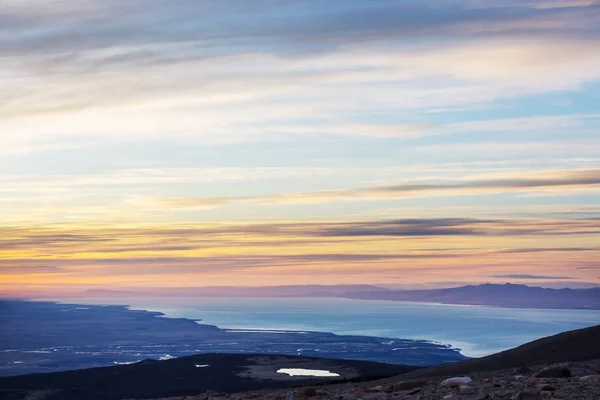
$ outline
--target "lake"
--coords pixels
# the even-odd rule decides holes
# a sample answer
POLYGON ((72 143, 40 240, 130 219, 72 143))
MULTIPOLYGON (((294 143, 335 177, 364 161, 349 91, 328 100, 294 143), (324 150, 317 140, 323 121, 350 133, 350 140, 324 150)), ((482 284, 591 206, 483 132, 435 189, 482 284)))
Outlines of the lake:
MULTIPOLYGON (((329 298, 312 299, 304 298, 209 298, 184 299, 163 298, 150 300, 130 299, 111 300, 111 303, 128 304, 131 308, 162 312, 168 317, 193 319, 225 329, 319 331, 340 334, 374 336, 405 339, 424 339, 451 345, 462 350, 463 355, 479 357, 514 347, 539 338, 570 330, 596 325, 600 323, 600 310, 517 309, 480 306, 447 305, 427 303, 358 300, 329 298)), ((106 299, 93 301, 86 299, 77 302, 99 304, 106 303, 106 299)))

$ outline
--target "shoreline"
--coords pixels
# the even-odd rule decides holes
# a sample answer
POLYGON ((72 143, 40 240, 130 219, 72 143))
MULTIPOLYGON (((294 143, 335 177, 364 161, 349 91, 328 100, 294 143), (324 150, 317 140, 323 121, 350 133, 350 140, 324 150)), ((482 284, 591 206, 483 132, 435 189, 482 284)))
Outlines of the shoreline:
POLYGON ((238 331, 220 328, 216 325, 198 322, 190 318, 172 317, 160 311, 131 309, 122 304, 117 305, 111 304, 100 305, 81 302, 30 301, 13 301, 1 310, 3 318, 10 322, 10 329, 0 332, 0 375, 15 375, 107 366, 125 362, 212 353, 251 354, 281 354, 340 359, 370 361, 391 364, 426 366, 463 360, 468 358, 455 349, 423 340, 400 339, 358 335, 339 335, 331 332, 309 331, 284 331, 276 335, 259 330, 247 331, 238 331), (403 351, 393 351, 396 346, 403 351))
POLYGON ((166 318, 184 318, 192 320, 201 325, 206 324, 226 330, 332 333, 338 335, 353 335, 394 340, 415 340, 448 346, 469 357, 481 357, 511 348, 541 337, 555 334, 565 330, 576 329, 594 325, 600 318, 600 310, 579 310, 522 308, 470 305, 456 305, 427 302, 416 302, 381 300, 371 300, 324 297, 318 298, 296 297, 237 297, 198 298, 178 297, 152 299, 126 298, 104 299, 61 299, 62 302, 69 300, 99 304, 127 304, 131 310, 149 310, 161 312, 166 318), (475 323, 481 326, 472 331, 464 331, 455 325, 467 315, 467 324, 475 323), (287 307, 301 312, 293 317, 279 315, 287 307), (480 325, 495 325, 500 323, 500 331, 491 330, 480 325), (352 314, 345 312, 355 308, 364 309, 365 313, 352 314), (399 326, 395 320, 403 317, 409 325, 399 326), (368 319, 364 314, 375 314, 382 318, 368 319), (366 323, 357 326, 354 320, 362 321, 366 323), (321 322, 333 318, 330 323, 321 322), (343 319, 336 315, 340 311, 343 319), (264 317, 267 309, 269 316, 264 317))

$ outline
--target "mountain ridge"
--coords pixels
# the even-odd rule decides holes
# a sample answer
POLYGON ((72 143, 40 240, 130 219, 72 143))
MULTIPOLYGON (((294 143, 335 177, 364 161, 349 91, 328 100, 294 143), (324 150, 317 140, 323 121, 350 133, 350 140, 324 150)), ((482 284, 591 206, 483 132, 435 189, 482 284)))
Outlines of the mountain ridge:
POLYGON ((430 302, 446 304, 454 304, 488 306, 494 306, 512 308, 543 308, 566 309, 600 309, 600 288, 578 289, 572 289, 568 288, 558 289, 535 287, 525 285, 505 283, 507 284, 493 284, 471 285, 452 288, 417 290, 392 290, 384 292, 356 292, 347 294, 347 298, 367 300, 408 301, 430 302))
POLYGON ((420 302, 513 308, 576 309, 600 310, 600 288, 575 289, 569 288, 556 289, 510 283, 502 284, 485 284, 436 289, 419 289, 401 290, 372 285, 300 285, 253 287, 228 287, 156 288, 139 290, 127 289, 116 290, 104 289, 95 289, 77 293, 64 298, 77 297, 115 298, 122 297, 252 297, 261 298, 282 297, 313 298, 324 297, 363 300, 374 300, 420 302))

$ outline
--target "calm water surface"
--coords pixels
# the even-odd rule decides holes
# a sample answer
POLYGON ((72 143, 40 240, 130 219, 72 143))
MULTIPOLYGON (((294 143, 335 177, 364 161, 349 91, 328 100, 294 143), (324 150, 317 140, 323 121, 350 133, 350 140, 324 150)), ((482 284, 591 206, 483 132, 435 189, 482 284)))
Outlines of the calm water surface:
MULTIPOLYGON (((199 320, 204 323, 227 329, 246 329, 316 331, 332 332, 338 334, 361 335, 408 339, 424 339, 448 344, 461 349, 464 355, 476 357, 511 348, 538 338, 569 330, 600 324, 600 310, 565 310, 519 309, 473 306, 447 305, 424 303, 335 299, 296 299, 282 298, 258 299, 254 298, 170 299, 155 300, 119 299, 118 304, 129 304, 131 308, 163 312, 168 317, 180 317, 199 320)), ((106 303, 105 299, 94 303, 106 303)))

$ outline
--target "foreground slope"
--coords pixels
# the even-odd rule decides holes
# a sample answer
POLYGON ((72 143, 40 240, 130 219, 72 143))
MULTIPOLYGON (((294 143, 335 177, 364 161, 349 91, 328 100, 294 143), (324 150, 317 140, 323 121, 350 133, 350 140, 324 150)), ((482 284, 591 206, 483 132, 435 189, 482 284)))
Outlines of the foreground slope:
POLYGON ((386 379, 368 382, 323 385, 281 390, 266 390, 255 392, 237 393, 232 395, 209 393, 200 394, 185 400, 298 400, 302 399, 319 400, 484 400, 541 400, 550 398, 576 400, 600 400, 600 346, 599 342, 600 326, 568 332, 535 341, 508 351, 480 359, 423 369, 386 379))
POLYGON ((540 365, 530 368, 502 370, 480 372, 456 379, 433 378, 425 380, 397 381, 392 383, 378 382, 335 384, 279 390, 267 390, 232 394, 220 393, 205 393, 195 396, 182 398, 156 399, 158 400, 311 400, 525 400, 563 399, 568 400, 600 400, 600 360, 573 362, 550 365, 540 365))

